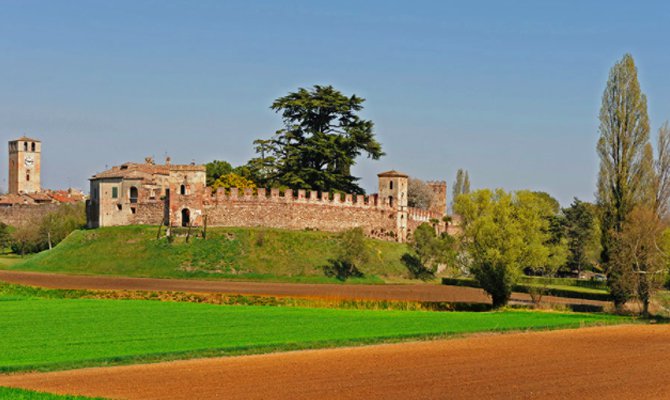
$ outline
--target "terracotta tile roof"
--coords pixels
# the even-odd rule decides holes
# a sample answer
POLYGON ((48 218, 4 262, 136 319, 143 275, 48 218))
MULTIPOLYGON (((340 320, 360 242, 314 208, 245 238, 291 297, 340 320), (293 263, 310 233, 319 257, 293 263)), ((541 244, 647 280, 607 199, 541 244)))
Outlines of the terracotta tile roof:
POLYGON ((32 193, 26 194, 24 195, 30 198, 36 202, 51 202, 52 198, 46 193, 40 192, 36 192, 38 193, 32 193))
POLYGON ((29 197, 25 195, 13 194, 7 194, 0 197, 0 204, 5 206, 9 205, 28 204, 35 204, 35 202, 29 197))
POLYGON ((389 171, 383 172, 378 174, 378 177, 408 177, 408 175, 401 172, 399 172, 395 170, 391 170, 389 171))
POLYGON ((169 175, 169 170, 170 166, 166 165, 160 165, 141 163, 136 163, 128 162, 97 174, 90 179, 94 180, 96 179, 115 178, 138 179, 144 179, 149 178, 153 175, 169 175))
POLYGON ((59 191, 60 192, 55 192, 49 193, 49 196, 54 200, 60 203, 75 203, 83 200, 83 198, 79 198, 71 197, 66 193, 62 193, 59 191))
POLYGON ((17 139, 11 141, 27 141, 38 142, 42 142, 39 140, 30 138, 24 135, 23 136, 17 139))

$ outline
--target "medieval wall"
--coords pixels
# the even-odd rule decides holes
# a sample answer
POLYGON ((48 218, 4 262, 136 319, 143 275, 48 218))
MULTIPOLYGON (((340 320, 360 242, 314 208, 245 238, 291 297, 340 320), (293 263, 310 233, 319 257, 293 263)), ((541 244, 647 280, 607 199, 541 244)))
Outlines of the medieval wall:
POLYGON ((60 204, 54 203, 49 203, 45 204, 36 204, 24 205, 22 204, 4 207, 0 207, 0 221, 11 226, 18 226, 22 224, 31 222, 43 217, 48 213, 57 209, 60 204))
POLYGON ((262 190, 256 195, 249 188, 241 193, 233 187, 228 194, 224 189, 220 189, 205 203, 205 211, 208 225, 215 226, 269 227, 299 230, 310 229, 336 232, 361 226, 369 236, 390 240, 394 240, 396 236, 395 210, 377 201, 377 196, 336 195, 325 193, 298 191, 296 197, 291 190, 281 195, 278 189, 272 189, 269 193, 262 190))
POLYGON ((130 224, 149 225, 158 225, 163 223, 165 210, 165 201, 158 200, 137 204, 135 213, 130 216, 130 224))

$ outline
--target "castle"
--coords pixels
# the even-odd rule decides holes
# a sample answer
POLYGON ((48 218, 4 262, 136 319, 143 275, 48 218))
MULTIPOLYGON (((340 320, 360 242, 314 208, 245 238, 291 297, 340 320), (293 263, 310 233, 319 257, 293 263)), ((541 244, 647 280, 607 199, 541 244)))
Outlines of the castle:
POLYGON ((448 227, 444 219, 447 203, 445 182, 429 182, 436 196, 428 210, 416 209, 407 206, 408 175, 395 171, 390 171, 378 174, 379 192, 370 196, 300 190, 258 189, 219 189, 214 193, 206 184, 206 168, 201 165, 176 165, 167 160, 165 164, 155 164, 152 158, 147 158, 144 163, 126 163, 95 175, 90 180, 90 199, 87 206, 88 226, 92 228, 117 225, 144 224, 176 226, 225 226, 254 227, 258 226, 302 230, 340 231, 357 227, 363 228, 368 236, 389 240, 406 241, 413 230, 424 222, 431 222, 439 232, 445 232, 448 227))

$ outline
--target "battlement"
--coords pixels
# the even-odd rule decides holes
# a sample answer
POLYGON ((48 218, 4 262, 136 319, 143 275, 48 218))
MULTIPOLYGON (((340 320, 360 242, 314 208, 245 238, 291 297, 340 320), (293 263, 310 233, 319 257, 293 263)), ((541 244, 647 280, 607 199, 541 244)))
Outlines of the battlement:
POLYGON ((358 208, 392 210, 393 209, 388 202, 382 202, 377 194, 367 195, 348 194, 324 192, 310 191, 302 189, 296 190, 288 190, 282 191, 276 188, 268 189, 244 189, 232 188, 228 189, 220 188, 215 192, 207 187, 206 199, 206 203, 214 205, 219 203, 236 202, 253 202, 310 204, 343 207, 354 207, 358 208))
POLYGON ((446 181, 432 180, 428 180, 430 181, 426 181, 427 184, 431 186, 445 186, 446 188, 446 181))
POLYGON ((429 222, 432 220, 437 220, 442 222, 443 214, 439 212, 428 210, 416 208, 408 207, 407 209, 408 215, 408 219, 421 222, 429 222))

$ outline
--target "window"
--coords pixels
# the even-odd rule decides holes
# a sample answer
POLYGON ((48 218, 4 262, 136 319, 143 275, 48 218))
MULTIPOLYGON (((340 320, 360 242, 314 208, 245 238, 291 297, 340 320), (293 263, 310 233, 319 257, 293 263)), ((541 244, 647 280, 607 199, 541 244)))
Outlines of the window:
POLYGON ((26 142, 24 142, 24 151, 28 151, 28 143, 26 142))
POLYGON ((186 186, 182 184, 180 187, 180 194, 182 195, 186 195, 186 186))
POLYGON ((138 190, 136 187, 132 186, 129 191, 129 197, 130 203, 137 203, 138 199, 138 190))
POLYGON ((118 187, 112 187, 112 197, 113 199, 117 199, 118 197, 118 187))
POLYGON ((394 207, 393 206, 394 201, 393 196, 389 196, 389 203, 390 207, 394 207))
POLYGON ((31 151, 34 152, 35 152, 36 148, 36 144, 33 142, 31 145, 31 151))
POLYGON ((131 207, 130 210, 131 210, 131 214, 136 214, 136 207, 131 207))
POLYGON ((117 204, 117 210, 120 211, 122 210, 122 206, 121 204, 117 204))
POLYGON ((26 175, 26 181, 30 181, 30 175, 28 172, 26 175))
POLYGON ((392 191, 393 187, 393 181, 390 181, 389 185, 389 189, 391 189, 392 191))

